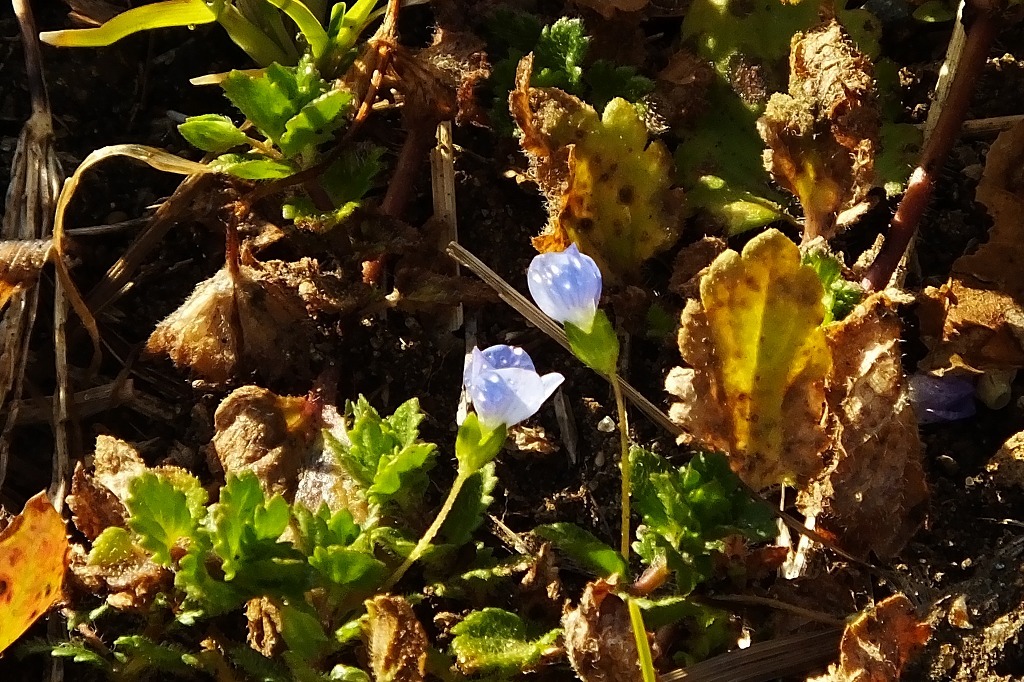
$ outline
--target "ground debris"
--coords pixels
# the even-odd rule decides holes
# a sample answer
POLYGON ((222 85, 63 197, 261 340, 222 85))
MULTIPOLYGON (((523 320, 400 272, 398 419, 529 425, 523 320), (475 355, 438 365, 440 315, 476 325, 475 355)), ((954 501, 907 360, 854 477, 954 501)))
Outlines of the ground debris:
POLYGON ((389 680, 393 682, 420 682, 425 679, 425 673, 429 643, 426 633, 407 600, 402 596, 380 595, 366 602, 369 616, 366 627, 371 666, 376 680, 389 680))
POLYGON ((818 525, 839 537, 842 547, 863 557, 870 551, 887 558, 899 552, 922 523, 929 496, 922 463, 923 449, 901 362, 901 325, 896 309, 899 292, 881 292, 864 301, 843 321, 825 328, 833 362, 827 382, 826 398, 830 424, 829 465, 801 494, 798 502, 802 512, 818 518, 818 525))
POLYGON ((633 634, 627 604, 612 592, 614 585, 604 580, 599 580, 588 584, 578 606, 565 612, 562 619, 566 651, 573 668, 582 682, 638 682, 642 679, 636 641, 633 634))

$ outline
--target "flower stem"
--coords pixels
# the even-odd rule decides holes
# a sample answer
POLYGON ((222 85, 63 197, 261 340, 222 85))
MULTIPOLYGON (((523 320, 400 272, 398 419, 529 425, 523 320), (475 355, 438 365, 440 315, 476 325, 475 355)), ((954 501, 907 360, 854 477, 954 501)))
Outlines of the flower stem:
POLYGON ((631 535, 630 521, 631 517, 630 501, 631 495, 631 465, 629 457, 628 422, 626 408, 622 390, 617 375, 613 374, 610 378, 615 398, 618 415, 621 455, 620 463, 621 479, 621 539, 620 550, 623 557, 628 561, 631 535))
POLYGON ((399 581, 413 564, 419 559, 436 536, 453 507, 463 486, 475 471, 465 471, 460 467, 458 474, 443 505, 431 525, 417 543, 405 560, 384 584, 381 590, 388 591, 399 581))

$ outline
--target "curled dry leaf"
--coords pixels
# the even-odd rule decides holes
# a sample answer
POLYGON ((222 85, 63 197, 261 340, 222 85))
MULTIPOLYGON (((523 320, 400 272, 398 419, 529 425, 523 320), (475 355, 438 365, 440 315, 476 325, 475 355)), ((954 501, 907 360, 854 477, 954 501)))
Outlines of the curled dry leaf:
POLYGON ((401 596, 380 595, 366 602, 368 617, 365 632, 370 655, 370 664, 376 680, 388 680, 392 682, 423 682, 425 674, 429 642, 426 634, 407 600, 401 596))
POLYGON ((12 520, 0 534, 0 653, 12 644, 42 615, 61 599, 69 548, 64 520, 51 504, 45 493, 41 492, 27 501, 22 512, 12 520))
POLYGON ((1024 432, 1019 432, 1009 438, 989 461, 985 467, 993 484, 999 489, 1008 490, 1016 489, 1024 492, 1024 432))
POLYGON ((255 386, 246 386, 235 390, 222 401, 214 415, 215 434, 210 447, 213 454, 226 474, 237 474, 243 471, 253 471, 265 491, 271 494, 279 493, 291 500, 294 496, 300 467, 304 464, 313 445, 318 439, 320 425, 317 407, 304 397, 279 396, 268 390, 255 386))
POLYGON ((94 540, 106 527, 124 527, 127 514, 124 503, 129 495, 129 482, 148 468, 132 444, 107 435, 101 435, 97 438, 94 453, 87 461, 90 465, 90 473, 81 462, 77 463, 72 482, 71 493, 67 499, 74 524, 89 540, 94 540))
POLYGON ((901 594, 896 594, 861 613, 856 619, 847 626, 840 643, 840 657, 838 665, 833 664, 826 675, 814 678, 807 682, 895 682, 900 679, 903 670, 910 659, 930 638, 932 628, 917 617, 909 599, 901 594))
POLYGON ((598 580, 587 585, 579 605, 575 609, 567 610, 562 619, 566 651, 572 666, 582 682, 638 682, 642 679, 637 648, 626 603, 612 592, 614 585, 604 580, 598 580))
POLYGON ((898 293, 879 292, 862 303, 844 320, 825 329, 833 362, 826 389, 831 435, 828 467, 798 497, 802 513, 817 517, 819 526, 838 537, 843 547, 858 556, 867 556, 871 550, 884 559, 898 553, 923 522, 929 496, 922 462, 923 448, 901 361, 901 324, 896 310, 898 293))
POLYGON ((686 438, 728 454, 732 468, 750 486, 758 490, 782 482, 803 484, 819 473, 824 465, 820 454, 826 443, 822 422, 825 378, 830 365, 829 350, 820 326, 824 317, 822 284, 812 269, 801 264, 799 250, 787 237, 773 228, 751 240, 741 254, 729 249, 717 257, 700 284, 700 301, 691 300, 683 311, 679 336, 679 350, 688 367, 671 370, 665 388, 681 401, 673 405, 669 416, 687 432, 686 438))
POLYGON ((920 369, 942 374, 949 372, 968 373, 1014 370, 1024 367, 1024 204, 1024 123, 1019 123, 1012 129, 1001 134, 990 148, 982 178, 977 187, 977 200, 985 205, 993 220, 988 242, 980 246, 973 254, 962 256, 954 263, 950 280, 939 288, 929 287, 919 311, 923 336, 931 345, 929 354, 919 365, 920 369))
POLYGON ((549 222, 545 232, 534 239, 534 245, 540 252, 559 251, 573 243, 596 260, 605 276, 614 279, 634 279, 642 263, 674 242, 682 226, 683 191, 671 188, 672 158, 662 142, 648 140, 646 127, 633 105, 622 99, 612 99, 601 116, 584 102, 555 88, 531 88, 532 56, 528 55, 518 65, 515 88, 510 95, 510 112, 523 133, 520 144, 530 158, 533 173, 548 202, 549 222))
POLYGON ((89 593, 95 595, 107 595, 106 602, 118 610, 137 611, 149 607, 158 594, 167 592, 173 584, 173 574, 166 568, 152 561, 149 555, 140 548, 134 547, 118 556, 116 561, 106 562, 94 562, 80 545, 75 545, 72 550, 70 568, 77 583, 89 593))
MULTIPOLYGON (((369 514, 368 502, 362 487, 339 461, 332 449, 321 446, 322 437, 316 447, 311 447, 306 460, 299 466, 297 485, 294 502, 303 504, 307 509, 315 510, 325 503, 332 512, 347 509, 357 524, 365 524, 369 514)), ((330 432, 338 441, 345 442, 347 438, 344 418, 334 405, 326 404, 321 407, 320 414, 321 426, 330 432)))
POLYGON ((187 367, 200 377, 215 383, 226 383, 239 372, 257 370, 272 378, 302 369, 308 354, 311 335, 306 310, 296 291, 266 277, 259 264, 223 268, 211 278, 199 284, 182 306, 158 325, 148 340, 146 349, 149 354, 168 354, 177 367, 187 367))
POLYGON ((34 283, 48 260, 53 246, 53 239, 47 240, 32 240, 0 241, 0 309, 1 311, 13 295, 25 287, 34 283))
POLYGON ((769 148, 765 153, 766 166, 776 181, 799 198, 805 214, 805 240, 820 236, 828 238, 835 234, 837 215, 865 198, 874 178, 874 157, 878 147, 880 123, 874 87, 873 68, 868 58, 859 51, 838 22, 833 20, 813 30, 794 35, 791 46, 789 94, 774 93, 757 125, 759 133, 769 148))

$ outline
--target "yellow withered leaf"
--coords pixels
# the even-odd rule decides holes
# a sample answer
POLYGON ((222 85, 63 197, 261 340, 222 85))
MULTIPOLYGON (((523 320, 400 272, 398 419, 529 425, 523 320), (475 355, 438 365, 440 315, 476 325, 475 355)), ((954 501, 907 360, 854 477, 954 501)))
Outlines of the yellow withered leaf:
POLYGON ((667 389, 682 400, 672 407, 672 417, 700 444, 726 452, 737 475, 757 490, 779 483, 804 483, 824 466, 820 454, 827 440, 821 424, 824 407, 824 381, 830 366, 830 354, 821 326, 824 316, 822 285, 812 269, 801 264, 799 249, 778 230, 769 230, 750 241, 740 254, 730 249, 717 257, 700 283, 700 302, 691 300, 683 314, 678 347, 689 368, 675 368, 668 377, 667 389))
POLYGON ((27 502, 22 513, 13 519, 0 535, 0 653, 20 637, 34 622, 61 598, 63 580, 67 564, 68 544, 64 520, 51 504, 44 493, 39 493, 27 502))
POLYGON ((583 101, 555 88, 531 88, 532 56, 522 59, 517 72, 517 86, 510 96, 510 112, 523 133, 520 144, 530 158, 533 174, 548 201, 549 221, 545 231, 532 241, 540 252, 561 251, 574 241, 583 252, 595 259, 606 277, 614 281, 635 279, 642 263, 673 244, 682 228, 683 190, 672 187, 673 165, 671 154, 662 142, 649 140, 646 125, 633 105, 619 97, 609 102, 601 115, 583 101))

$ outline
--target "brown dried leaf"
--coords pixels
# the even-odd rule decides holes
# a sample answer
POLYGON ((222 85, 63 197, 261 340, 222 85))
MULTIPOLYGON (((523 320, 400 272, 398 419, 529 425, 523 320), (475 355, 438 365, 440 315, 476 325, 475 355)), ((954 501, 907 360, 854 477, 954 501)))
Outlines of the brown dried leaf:
POLYGON ((425 116, 437 121, 453 119, 460 125, 470 122, 483 125, 486 121, 486 114, 475 96, 476 87, 491 75, 483 41, 472 33, 447 29, 439 26, 435 31, 432 44, 414 55, 409 55, 401 50, 396 51, 395 68, 399 75, 396 88, 402 91, 410 101, 406 104, 421 107, 416 115, 425 116))
POLYGON ((259 267, 240 265, 235 273, 226 266, 211 278, 199 284, 182 306, 157 326, 147 343, 146 352, 153 354, 168 354, 177 367, 188 367, 199 376, 214 383, 226 383, 239 372, 257 370, 272 378, 302 369, 306 362, 311 335, 305 307, 296 292, 267 278, 259 267))
POLYGON ((380 595, 366 602, 368 617, 366 635, 370 656, 370 664, 376 680, 387 680, 391 682, 420 682, 424 681, 429 642, 426 634, 407 600, 401 596, 380 595))
POLYGON ((249 600, 246 605, 246 616, 248 623, 248 630, 247 641, 250 647, 268 657, 278 656, 282 651, 285 643, 282 634, 282 620, 281 611, 277 603, 266 597, 260 597, 249 600))
POLYGON ((279 396, 268 390, 255 386, 246 386, 235 390, 222 401, 214 415, 215 432, 210 448, 226 474, 235 474, 246 470, 255 473, 265 491, 271 494, 280 493, 290 500, 294 497, 298 474, 319 434, 319 421, 316 408, 307 398, 279 396))
POLYGON ((1016 489, 1024 490, 1024 432, 1019 432, 1009 438, 989 461, 985 467, 994 486, 1004 490, 1016 489))
POLYGON ((816 682, 895 682, 900 679, 903 670, 908 661, 930 638, 932 628, 917 617, 909 599, 901 594, 896 594, 861 613, 845 630, 840 647, 840 657, 838 665, 832 665, 827 675, 815 678, 816 682))
POLYGON ((107 565, 92 564, 88 562, 88 553, 79 545, 73 545, 69 567, 78 584, 93 595, 107 595, 107 602, 116 609, 132 611, 146 609, 158 594, 165 593, 171 589, 173 584, 173 572, 153 562, 145 552, 141 550, 115 564, 107 565))
POLYGON ((859 51, 838 22, 833 20, 809 32, 795 34, 791 45, 789 94, 773 93, 763 116, 758 121, 758 130, 769 149, 765 153, 766 166, 776 181, 800 199, 805 215, 805 241, 821 235, 828 239, 836 233, 836 215, 863 200, 872 184, 880 128, 872 66, 868 58, 859 51))
POLYGON ((825 328, 833 362, 827 382, 826 398, 830 417, 831 442, 829 467, 800 494, 799 503, 803 513, 817 517, 819 527, 838 537, 843 548, 862 557, 873 551, 882 558, 898 554, 923 521, 928 499, 928 490, 922 463, 923 449, 901 362, 901 324, 896 311, 897 303, 889 292, 880 292, 866 300, 841 322, 825 328))
POLYGON ((77 462, 72 480, 71 493, 66 500, 72 513, 72 519, 75 525, 90 541, 95 540, 103 530, 109 527, 124 527, 127 516, 127 511, 124 505, 110 489, 100 484, 91 476, 87 474, 82 463, 77 462))
POLYGON ((30 286, 37 280, 42 269, 48 260, 53 246, 53 239, 46 240, 32 240, 0 241, 0 310, 2 310, 13 295, 26 287, 30 286))
POLYGON ((920 363, 920 368, 939 374, 954 371, 973 373, 1012 370, 1024 368, 1024 222, 1024 122, 1001 134, 990 148, 984 173, 977 189, 977 200, 985 205, 993 220, 988 241, 971 254, 960 257, 954 264, 952 278, 942 287, 925 289, 925 300, 920 309, 923 336, 933 342, 929 355, 920 363))
POLYGON ((562 619, 566 651, 572 666, 582 682, 639 682, 642 678, 636 641, 633 634, 627 604, 612 592, 614 585, 604 580, 598 580, 587 585, 578 607, 566 611, 562 619))

